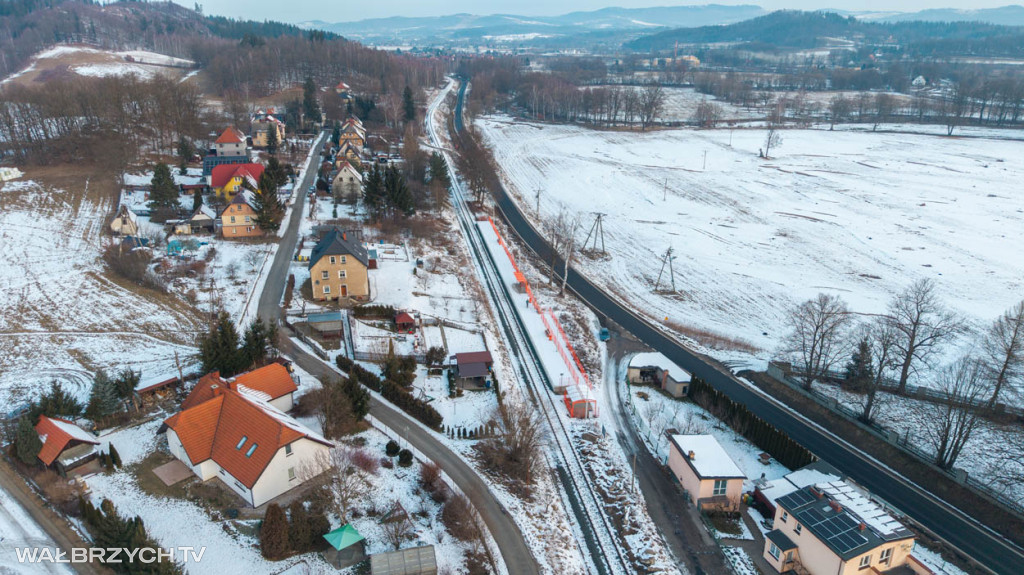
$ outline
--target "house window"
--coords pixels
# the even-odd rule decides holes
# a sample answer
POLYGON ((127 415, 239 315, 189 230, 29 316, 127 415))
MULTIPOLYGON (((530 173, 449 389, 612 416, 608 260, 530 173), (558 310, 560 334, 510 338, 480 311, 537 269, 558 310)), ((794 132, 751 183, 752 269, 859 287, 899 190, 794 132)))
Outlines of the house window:
POLYGON ((237 234, 237 228, 232 228, 232 232, 233 234, 237 234))
POLYGON ((285 450, 286 456, 290 456, 293 452, 291 443, 285 446, 285 450))
POLYGON ((237 481, 234 481, 234 483, 238 488, 244 492, 246 489, 242 484, 237 481))
POLYGON ((715 480, 713 490, 713 496, 722 496, 726 494, 727 490, 727 480, 719 479, 715 480))
POLYGON ((326 285, 323 288, 323 293, 328 294, 330 294, 331 293, 330 286, 326 285))
POLYGON ((886 565, 890 562, 892 554, 892 548, 890 547, 882 550, 880 554, 879 562, 886 565))
POLYGON ((786 554, 786 558, 785 561, 788 562, 792 561, 793 559, 793 553, 792 551, 788 551, 786 554))
POLYGON ((795 534, 799 535, 802 531, 802 525, 798 523, 797 522, 795 529, 795 534))
POLYGON ((780 517, 780 521, 783 523, 787 522, 788 516, 788 512, 784 511, 782 511, 782 513, 780 517))
POLYGON ((769 552, 771 556, 777 560, 781 557, 781 552, 779 548, 772 542, 770 545, 769 552))
POLYGON ((344 279, 348 276, 346 276, 346 271, 344 270, 339 270, 339 277, 340 279, 344 279))
POLYGON ((289 468, 288 471, 288 477, 289 481, 294 481, 296 478, 296 476, 294 468, 289 468))
POLYGON ((246 451, 246 457, 251 457, 257 447, 258 444, 254 443, 253 443, 250 448, 246 451))
POLYGON ((331 264, 335 264, 336 263, 336 259, 335 256, 330 256, 330 258, 329 259, 331 264))
POLYGON ((328 279, 329 277, 329 272, 325 270, 326 271, 322 271, 322 279, 328 279))
POLYGON ((241 449, 247 440, 247 436, 242 435, 242 437, 236 446, 236 449, 241 449))
POLYGON ((346 264, 347 262, 347 256, 341 256, 341 264, 346 264))
POLYGON ((235 216, 230 216, 230 223, 235 223, 235 216))
POLYGON ((245 223, 250 223, 250 216, 246 215, 244 219, 245 219, 245 223))
POLYGON ((869 568, 871 563, 871 555, 866 555, 860 559, 859 566, 859 570, 861 570, 869 568))

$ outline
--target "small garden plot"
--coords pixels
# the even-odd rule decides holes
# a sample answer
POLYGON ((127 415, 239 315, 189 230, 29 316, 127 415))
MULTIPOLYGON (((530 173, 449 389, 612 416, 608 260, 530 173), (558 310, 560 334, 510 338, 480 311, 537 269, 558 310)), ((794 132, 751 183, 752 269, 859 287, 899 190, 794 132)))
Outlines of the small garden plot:
POLYGON ((725 555, 726 559, 732 567, 733 571, 736 575, 760 575, 760 571, 757 569, 749 555, 742 548, 725 546, 722 549, 725 555))
POLYGON ((450 395, 447 370, 439 370, 441 375, 427 375, 427 368, 418 368, 416 379, 412 386, 414 396, 430 398, 430 405, 440 413, 444 420, 444 425, 454 437, 459 438, 461 433, 475 431, 488 423, 497 407, 497 398, 492 390, 468 391, 460 390, 454 398, 450 395))
POLYGON ((706 524, 716 539, 755 540, 746 524, 738 514, 713 513, 706 516, 706 524))
POLYGON ((385 328, 389 322, 356 319, 350 317, 350 323, 355 350, 357 354, 362 354, 369 359, 382 358, 392 352, 396 355, 404 355, 408 356, 426 353, 423 338, 418 334, 400 334, 385 328))

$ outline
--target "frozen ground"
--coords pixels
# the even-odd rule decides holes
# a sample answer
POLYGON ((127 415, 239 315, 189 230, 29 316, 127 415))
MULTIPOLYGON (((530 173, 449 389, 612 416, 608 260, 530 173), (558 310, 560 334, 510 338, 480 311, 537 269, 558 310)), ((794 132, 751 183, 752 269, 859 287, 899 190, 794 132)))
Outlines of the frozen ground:
POLYGON ((194 350, 192 344, 199 323, 191 307, 176 298, 147 292, 108 277, 100 257, 107 220, 114 211, 110 198, 89 189, 87 180, 76 188, 62 189, 28 179, 3 183, 0 189, 0 291, 0 389, 0 414, 32 399, 54 378, 62 380, 68 389, 83 401, 87 396, 93 372, 98 368, 113 370, 129 365, 142 370, 144 379, 158 372, 174 373, 175 351, 186 365, 194 350))
POLYGON ((1024 166, 1024 142, 982 137, 952 138, 913 134, 787 129, 772 161, 757 158, 765 136, 763 130, 669 130, 645 133, 595 131, 572 126, 530 124, 499 116, 478 120, 512 193, 535 222, 535 192, 540 190, 541 218, 548 223, 561 212, 582 219, 576 240, 581 242, 598 211, 605 213, 605 240, 611 258, 584 258, 575 262, 593 281, 630 302, 649 316, 684 331, 705 330, 752 343, 762 359, 771 355, 784 331, 785 309, 822 291, 841 294, 857 312, 882 312, 890 296, 918 278, 934 278, 943 297, 976 324, 987 323, 1020 298, 1024 264, 1016 249, 1024 240, 1024 197, 1011 193, 1024 166), (653 293, 668 247, 673 247, 677 294, 653 293))
POLYGON ((169 75, 175 77, 184 74, 183 69, 190 68, 194 65, 192 61, 151 52, 139 50, 125 51, 111 51, 81 46, 59 45, 43 51, 33 56, 29 65, 4 79, 0 84, 12 81, 29 82, 39 78, 43 72, 67 70, 82 76, 93 77, 122 76, 132 74, 144 79, 149 79, 159 75, 169 75))
POLYGON ((47 563, 30 564, 18 562, 16 549, 27 548, 48 548, 52 551, 56 546, 53 541, 10 494, 0 488, 0 573, 7 575, 70 575, 75 572, 66 564, 47 563))

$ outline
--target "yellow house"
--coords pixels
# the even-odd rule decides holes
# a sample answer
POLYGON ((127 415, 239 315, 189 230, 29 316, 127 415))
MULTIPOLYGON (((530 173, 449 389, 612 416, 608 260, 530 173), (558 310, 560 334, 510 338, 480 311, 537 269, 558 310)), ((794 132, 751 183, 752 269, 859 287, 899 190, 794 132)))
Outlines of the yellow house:
POLYGON ((258 189, 259 178, 263 174, 264 166, 254 163, 247 163, 243 164, 228 164, 214 167, 210 179, 210 185, 216 195, 228 201, 234 198, 235 194, 247 184, 252 189, 258 189))
POLYGON ((836 480, 802 488, 776 499, 773 530, 766 535, 763 557, 779 573, 791 572, 813 575, 828 575, 877 574, 901 566, 911 567, 915 537, 913 533, 845 481, 836 480))
POLYGON ((688 496, 698 509, 710 509, 738 511, 740 507, 743 483, 747 478, 712 435, 671 435, 670 442, 669 467, 680 483, 688 496))
POLYGON ((313 299, 318 300, 340 300, 344 298, 359 301, 370 300, 370 290, 368 270, 369 261, 367 251, 357 242, 348 240, 346 233, 336 228, 328 232, 316 245, 311 253, 309 265, 313 299))
POLYGON ((350 117, 343 124, 340 131, 340 137, 339 144, 347 142, 360 153, 366 142, 366 133, 361 122, 358 118, 350 117))
POLYGON ((227 205, 221 214, 221 221, 222 237, 227 238, 239 238, 256 237, 264 235, 264 231, 256 225, 256 211, 254 202, 255 198, 254 193, 243 188, 235 195, 233 200, 227 205))
POLYGON ((266 111, 260 110, 253 115, 251 121, 251 137, 253 147, 265 148, 268 144, 269 138, 268 134, 272 130, 277 131, 277 141, 279 145, 283 144, 285 137, 285 124, 274 115, 274 110, 271 108, 266 111))

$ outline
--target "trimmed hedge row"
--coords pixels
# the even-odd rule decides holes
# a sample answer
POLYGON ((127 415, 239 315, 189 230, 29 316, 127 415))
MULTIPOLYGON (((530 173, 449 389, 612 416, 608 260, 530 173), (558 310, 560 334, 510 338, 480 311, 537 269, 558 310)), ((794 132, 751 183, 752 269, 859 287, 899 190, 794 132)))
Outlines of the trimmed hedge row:
POLYGON ((378 392, 387 400, 422 423, 433 429, 440 431, 443 421, 442 416, 430 405, 426 402, 418 399, 401 386, 391 381, 382 379, 343 355, 339 355, 336 359, 337 366, 352 378, 378 392))
POLYGON ((352 308, 353 315, 358 318, 365 318, 370 317, 374 318, 393 319, 395 315, 395 307, 388 305, 365 305, 352 308))

